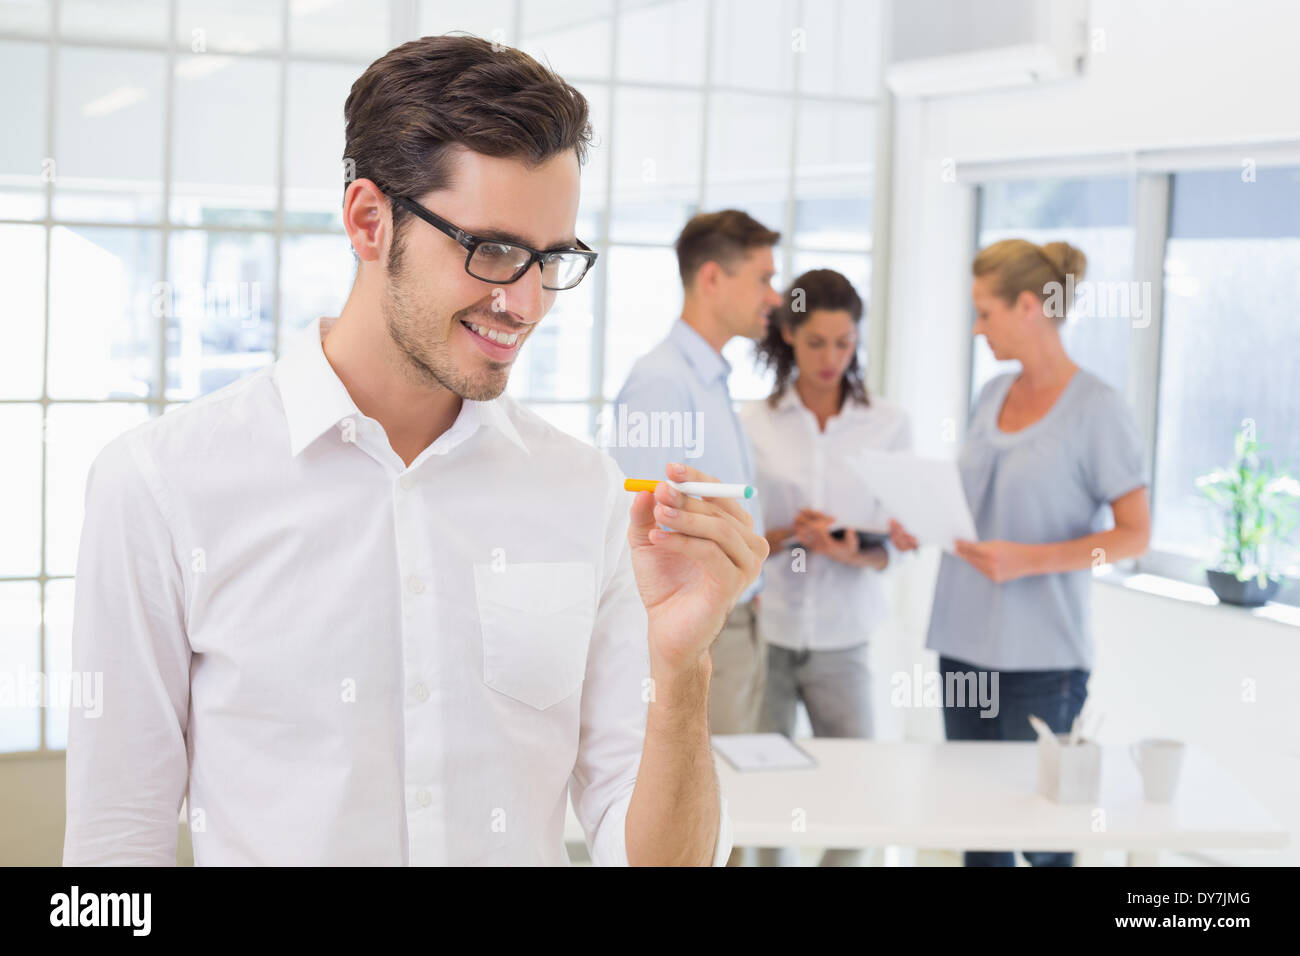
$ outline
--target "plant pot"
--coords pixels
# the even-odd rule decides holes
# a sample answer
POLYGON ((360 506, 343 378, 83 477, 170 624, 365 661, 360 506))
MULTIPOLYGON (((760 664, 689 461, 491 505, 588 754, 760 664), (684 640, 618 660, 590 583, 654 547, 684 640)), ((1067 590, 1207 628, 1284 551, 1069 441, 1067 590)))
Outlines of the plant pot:
POLYGON ((1265 586, 1260 588, 1257 577, 1252 577, 1244 581, 1238 579, 1234 573, 1216 570, 1206 570, 1208 584, 1221 602, 1244 607, 1258 607, 1266 603, 1276 595, 1281 583, 1281 578, 1268 578, 1265 586))

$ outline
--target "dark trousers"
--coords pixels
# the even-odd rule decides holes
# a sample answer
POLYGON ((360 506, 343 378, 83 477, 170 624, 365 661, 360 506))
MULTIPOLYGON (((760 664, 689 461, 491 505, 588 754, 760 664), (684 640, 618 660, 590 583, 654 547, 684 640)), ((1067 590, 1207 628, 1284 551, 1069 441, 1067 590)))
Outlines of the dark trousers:
MULTIPOLYGON (((978 700, 955 707, 945 696, 943 712, 946 738, 950 740, 1035 740, 1036 735, 1028 720, 1028 714, 1038 715, 1055 733, 1068 733, 1086 698, 1089 672, 1081 669, 1032 671, 998 671, 998 713, 992 718, 982 717, 978 700)), ((1007 851, 971 851, 965 853, 965 866, 1014 866, 1014 853, 1007 851)), ((1029 852, 1023 854, 1032 866, 1073 866, 1073 852, 1029 852)), ((962 661, 941 656, 938 664, 944 687, 949 686, 948 677, 949 672, 979 673, 982 669, 962 661)))

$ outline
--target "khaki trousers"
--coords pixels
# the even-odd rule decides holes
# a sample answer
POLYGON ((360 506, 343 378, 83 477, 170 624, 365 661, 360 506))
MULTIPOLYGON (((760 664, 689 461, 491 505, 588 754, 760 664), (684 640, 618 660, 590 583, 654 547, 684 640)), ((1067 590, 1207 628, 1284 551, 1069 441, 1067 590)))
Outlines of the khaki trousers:
POLYGON ((732 609, 722 630, 711 646, 712 671, 710 685, 709 712, 711 734, 757 733, 765 687, 767 666, 767 651, 759 631, 757 613, 751 600, 732 609))

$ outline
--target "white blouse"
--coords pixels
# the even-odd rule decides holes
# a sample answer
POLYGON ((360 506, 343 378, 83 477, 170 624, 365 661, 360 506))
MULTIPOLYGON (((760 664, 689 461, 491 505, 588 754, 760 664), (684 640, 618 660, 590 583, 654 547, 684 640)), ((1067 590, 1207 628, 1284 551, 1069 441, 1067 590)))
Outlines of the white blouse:
MULTIPOLYGON (((886 533, 889 518, 846 462, 865 448, 896 451, 911 449, 910 424, 903 409, 875 399, 867 406, 848 396, 839 414, 828 419, 824 433, 791 384, 773 409, 765 399, 744 404, 739 414, 755 453, 756 486, 766 528, 791 526, 801 508, 813 508, 837 518, 857 514, 858 530, 886 533)), ((795 650, 831 650, 860 645, 889 612, 881 573, 873 569, 854 567, 802 548, 772 552, 764 567, 765 586, 758 610, 764 638, 771 644, 795 650)))

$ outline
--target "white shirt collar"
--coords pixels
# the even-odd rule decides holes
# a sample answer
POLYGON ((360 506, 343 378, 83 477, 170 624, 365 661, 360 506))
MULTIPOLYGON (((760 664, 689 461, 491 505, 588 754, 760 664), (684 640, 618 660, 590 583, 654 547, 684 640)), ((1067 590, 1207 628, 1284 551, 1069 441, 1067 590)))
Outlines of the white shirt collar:
MULTIPOLYGON (((795 409, 806 409, 792 381, 787 386, 775 405, 775 410, 779 412, 785 412, 795 409)), ((848 416, 870 411, 870 406, 864 405, 851 393, 845 397, 837 416, 848 416)))
MULTIPOLYGON (((362 414, 324 354, 322 341, 337 318, 316 318, 296 336, 282 358, 276 364, 273 374, 283 404, 288 426, 291 456, 296 457, 311 443, 346 418, 362 414)), ((499 398, 486 401, 462 400, 462 409, 452 427, 466 430, 471 434, 481 423, 494 427, 526 454, 529 450, 499 398)))
POLYGON ((802 401, 792 383, 788 383, 783 392, 778 399, 775 408, 778 411, 784 412, 792 409, 804 407, 802 401))

